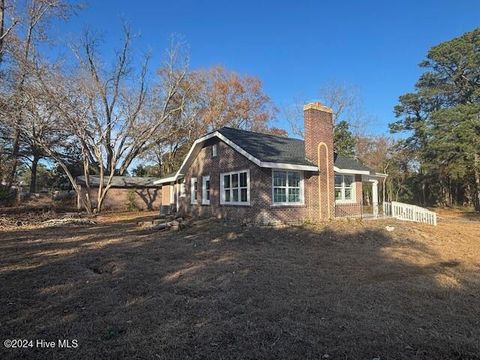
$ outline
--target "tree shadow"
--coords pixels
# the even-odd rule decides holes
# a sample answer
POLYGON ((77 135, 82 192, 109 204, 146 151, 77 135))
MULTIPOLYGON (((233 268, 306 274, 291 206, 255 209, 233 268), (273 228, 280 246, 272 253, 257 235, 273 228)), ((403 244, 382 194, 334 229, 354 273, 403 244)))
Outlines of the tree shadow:
POLYGON ((443 221, 450 223, 454 223, 463 222, 467 223, 476 222, 480 223, 480 213, 472 209, 464 208, 432 208, 432 210, 436 212, 442 222, 443 221))
POLYGON ((373 225, 329 226, 321 228, 293 227, 281 229, 245 227, 204 218, 181 232, 158 232, 139 230, 132 220, 78 229, 41 229, 37 231, 0 233, 0 278, 1 338, 52 339, 79 339, 79 349, 2 349, 2 358, 159 358, 163 359, 246 358, 322 358, 326 353, 331 358, 357 358, 436 359, 440 358, 479 359, 480 317, 480 262, 475 272, 470 263, 461 259, 446 259, 413 236, 395 236, 373 225))
POLYGON ((160 190, 156 189, 150 190, 152 189, 144 188, 146 189, 135 190, 135 192, 138 196, 145 204, 147 209, 150 210, 154 210, 154 204, 160 192, 160 190))
POLYGON ((474 211, 465 211, 461 213, 461 215, 462 217, 467 220, 472 221, 480 222, 480 212, 474 211))

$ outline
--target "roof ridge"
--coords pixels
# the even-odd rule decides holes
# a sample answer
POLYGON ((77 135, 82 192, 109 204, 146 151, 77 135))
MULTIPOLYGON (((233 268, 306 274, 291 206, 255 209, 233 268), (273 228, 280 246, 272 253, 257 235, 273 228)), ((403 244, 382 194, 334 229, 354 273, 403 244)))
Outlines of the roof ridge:
MULTIPOLYGON (((157 176, 140 176, 122 175, 114 175, 113 178, 130 178, 128 179, 135 178, 160 178, 157 176)), ((89 177, 100 177, 100 175, 94 174, 89 174, 89 177)), ((108 179, 109 175, 104 175, 104 178, 108 179)), ((80 175, 76 177, 85 177, 85 175, 80 175)))

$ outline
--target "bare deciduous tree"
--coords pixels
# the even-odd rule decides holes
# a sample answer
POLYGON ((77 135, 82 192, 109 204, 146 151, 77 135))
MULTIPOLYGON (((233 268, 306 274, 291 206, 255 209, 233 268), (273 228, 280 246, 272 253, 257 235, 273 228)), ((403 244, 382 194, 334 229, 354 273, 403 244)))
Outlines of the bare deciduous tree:
POLYGON ((280 135, 287 135, 282 130, 271 127, 270 123, 276 110, 269 97, 265 93, 261 82, 257 77, 239 75, 220 66, 216 66, 210 69, 190 71, 181 86, 185 101, 184 110, 178 118, 172 118, 163 125, 169 129, 163 133, 169 134, 169 139, 161 139, 148 155, 148 159, 160 164, 164 174, 172 172, 176 170, 181 159, 195 139, 210 131, 225 126, 280 135))
MULTIPOLYGON (((7 185, 10 187, 14 181, 20 159, 21 135, 21 130, 25 115, 24 110, 26 106, 26 89, 31 81, 34 73, 35 64, 39 56, 38 50, 39 44, 48 40, 47 29, 50 22, 53 18, 66 18, 75 7, 65 0, 33 0, 18 5, 19 9, 13 9, 14 2, 10 4, 11 14, 16 14, 6 30, 2 30, 0 46, 1 56, 7 51, 12 65, 9 70, 8 84, 2 84, 2 90, 9 89, 2 94, 4 98, 3 103, 8 105, 3 109, 2 118, 12 128, 11 137, 10 166, 6 178, 7 185), (11 40, 5 43, 7 36, 11 40)), ((2 9, 0 21, 3 29, 5 22, 5 13, 6 7, 4 0, 0 4, 2 9)))
POLYGON ((0 65, 1 65, 3 58, 4 51, 6 42, 7 42, 7 38, 12 31, 18 23, 19 21, 13 13, 13 4, 8 5, 6 0, 0 0, 0 65), (12 10, 9 16, 7 16, 7 10, 12 10))
MULTIPOLYGON (((331 81, 322 86, 319 91, 319 99, 322 104, 330 107, 333 111, 333 117, 335 124, 345 121, 347 122, 355 135, 361 135, 364 128, 364 122, 365 116, 363 112, 358 88, 353 85, 336 81, 331 81)), ((296 99, 293 103, 289 105, 282 110, 283 114, 289 123, 291 132, 297 136, 303 138, 303 105, 307 102, 303 99, 296 99)))
POLYGON ((47 144, 39 142, 49 154, 56 160, 66 173, 74 188, 80 196, 83 205, 88 212, 94 211, 100 212, 107 193, 111 187, 113 175, 123 175, 136 157, 140 156, 152 145, 152 141, 161 137, 157 133, 166 122, 173 118, 177 118, 184 110, 184 93, 180 90, 187 71, 187 64, 181 53, 179 46, 173 46, 169 51, 164 64, 159 70, 160 80, 158 85, 157 98, 153 99, 147 85, 148 55, 143 61, 138 74, 131 69, 131 33, 125 26, 123 44, 111 69, 107 68, 98 56, 97 40, 86 34, 80 47, 76 52, 79 66, 76 72, 68 76, 57 71, 48 73, 37 72, 45 94, 48 108, 54 108, 62 125, 81 149, 86 187, 85 191, 82 191, 59 156, 47 148, 47 144), (96 199, 91 199, 91 173, 98 175, 99 183, 96 199))

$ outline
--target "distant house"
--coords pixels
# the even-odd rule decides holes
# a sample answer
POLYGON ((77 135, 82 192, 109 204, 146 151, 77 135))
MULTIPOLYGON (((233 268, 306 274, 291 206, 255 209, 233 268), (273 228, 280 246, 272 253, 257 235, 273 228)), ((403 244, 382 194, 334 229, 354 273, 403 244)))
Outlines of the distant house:
POLYGON ((333 146, 333 127, 332 110, 318 103, 309 103, 304 108, 304 140, 293 139, 224 127, 210 133, 196 140, 176 174, 154 181, 158 185, 162 185, 162 190, 171 194, 163 198, 171 201, 161 205, 169 206, 174 210, 192 215, 253 221, 259 223, 282 222, 319 221, 347 215, 356 216, 364 211, 362 196, 363 184, 367 183, 371 193, 370 211, 374 217, 378 212, 378 181, 387 175, 376 173, 357 160, 335 154, 333 146))
MULTIPOLYGON (((103 205, 103 209, 108 210, 116 210, 118 211, 129 210, 133 207, 140 210, 149 210, 158 209, 162 204, 170 201, 170 199, 165 199, 162 201, 161 185, 153 183, 159 178, 147 177, 114 176, 112 180, 112 185, 107 194, 103 205)), ((100 182, 99 176, 90 175, 89 178, 90 188, 90 197, 94 206, 96 206, 98 189, 100 182)), ((81 196, 85 196, 86 190, 85 176, 78 176, 75 181, 81 186, 81 196)), ((103 183, 106 185, 106 178, 103 183)), ((78 199, 77 203, 80 207, 78 199)))

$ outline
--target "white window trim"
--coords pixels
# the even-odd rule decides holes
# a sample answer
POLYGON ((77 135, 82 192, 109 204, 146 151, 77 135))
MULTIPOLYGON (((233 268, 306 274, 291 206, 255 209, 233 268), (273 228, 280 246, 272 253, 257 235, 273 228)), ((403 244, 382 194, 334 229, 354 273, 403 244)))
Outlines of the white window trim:
POLYGON ((171 184, 169 188, 170 190, 170 204, 175 204, 175 192, 176 186, 175 184, 171 184))
MULTIPOLYGON (((339 200, 335 199, 335 202, 341 204, 352 204, 357 203, 356 198, 356 187, 355 174, 335 174, 335 176, 342 176, 342 197, 344 198, 339 200), (344 177, 346 176, 350 176, 353 178, 351 187, 352 189, 352 199, 348 200, 349 199, 344 199, 345 195, 344 194, 345 188, 344 181, 344 177)), ((336 187, 335 180, 334 183, 334 197, 335 195, 336 187)))
POLYGON ((213 158, 217 157, 218 153, 218 144, 213 144, 212 146, 211 153, 211 157, 213 158))
MULTIPOLYGON (((209 181, 210 181, 210 176, 203 176, 202 179, 202 205, 210 205, 210 199, 207 199, 207 193, 206 182, 209 181)), ((210 190, 209 188, 210 194, 211 197, 211 183, 210 186, 210 190)))
MULTIPOLYGON (((197 183, 198 184, 197 179, 196 177, 192 177, 190 181, 190 190, 191 204, 197 204, 198 202, 198 198, 196 199, 195 198, 194 194, 196 193, 198 197, 198 192, 199 191, 195 192, 195 183, 197 183)), ((197 185, 197 189, 198 189, 198 185, 197 185)))
MULTIPOLYGON (((272 169, 271 176, 271 183, 272 187, 271 192, 272 206, 301 206, 305 204, 304 199, 304 172, 302 171, 297 171, 287 170, 279 168, 275 168, 277 169, 272 169), (274 199, 274 172, 276 171, 287 172, 287 183, 288 181, 288 172, 296 172, 300 174, 300 201, 298 202, 275 202, 274 199)), ((288 198, 288 190, 287 192, 287 200, 288 198)), ((288 184, 286 188, 288 189, 288 184)))
MULTIPOLYGON (((240 170, 223 173, 220 174, 220 204, 223 205, 247 206, 251 205, 250 204, 250 170, 248 169, 243 169, 245 170, 240 170), (235 202, 231 201, 232 202, 225 202, 224 185, 224 176, 226 175, 239 174, 243 172, 247 172, 247 202, 243 202, 239 201, 235 202)), ((241 195, 239 192, 239 200, 241 195)), ((240 174, 239 176, 239 183, 240 181, 240 174)))
POLYGON ((183 182, 179 184, 180 188, 179 190, 180 194, 180 197, 186 197, 186 186, 185 182, 183 182))

